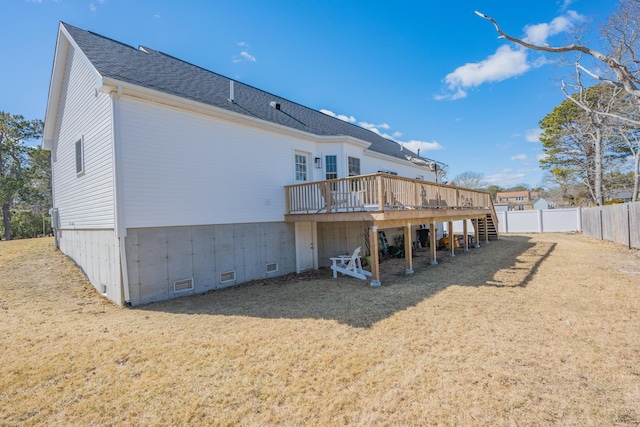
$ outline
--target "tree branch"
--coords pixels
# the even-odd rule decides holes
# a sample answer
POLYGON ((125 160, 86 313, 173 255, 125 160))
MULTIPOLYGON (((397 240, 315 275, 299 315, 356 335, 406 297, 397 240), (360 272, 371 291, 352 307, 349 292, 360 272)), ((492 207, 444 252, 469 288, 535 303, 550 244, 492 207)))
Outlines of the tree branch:
POLYGON ((626 66, 615 59, 600 52, 583 45, 575 44, 560 47, 544 46, 538 46, 509 35, 501 30, 496 20, 478 11, 473 11, 476 15, 492 23, 501 37, 520 45, 533 50, 542 51, 553 53, 563 53, 572 51, 579 52, 589 55, 605 63, 616 75, 618 79, 617 82, 605 79, 589 72, 588 74, 600 81, 607 81, 612 84, 622 87, 628 93, 636 97, 640 97, 640 90, 638 86, 639 81, 629 70, 626 66))

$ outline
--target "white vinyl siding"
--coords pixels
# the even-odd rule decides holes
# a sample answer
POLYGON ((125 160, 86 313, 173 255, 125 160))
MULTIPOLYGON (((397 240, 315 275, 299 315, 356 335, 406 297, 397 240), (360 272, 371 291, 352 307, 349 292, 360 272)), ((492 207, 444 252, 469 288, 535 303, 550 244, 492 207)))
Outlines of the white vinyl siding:
MULTIPOLYGON (((176 108, 125 97, 120 98, 120 132, 122 147, 124 213, 126 228, 138 227, 273 222, 283 221, 285 209, 285 185, 292 185, 295 177, 293 160, 295 151, 310 153, 315 152, 315 143, 245 125, 176 108)), ((306 170, 311 175, 312 167, 306 170)))
POLYGON ((91 229, 114 228, 113 156, 111 133, 111 103, 109 95, 95 92, 95 88, 99 85, 83 56, 71 49, 68 56, 62 93, 52 156, 53 183, 54 189, 54 207, 58 209, 60 228, 91 229), (82 147, 81 154, 76 151, 78 141, 82 147), (80 165, 81 172, 77 173, 80 165))

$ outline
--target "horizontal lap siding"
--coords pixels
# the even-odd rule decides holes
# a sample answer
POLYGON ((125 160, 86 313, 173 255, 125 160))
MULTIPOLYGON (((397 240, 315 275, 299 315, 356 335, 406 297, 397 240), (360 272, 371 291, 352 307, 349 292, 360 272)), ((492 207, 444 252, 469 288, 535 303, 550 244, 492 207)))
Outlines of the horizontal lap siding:
POLYGON ((100 229, 114 228, 113 155, 111 140, 111 108, 109 95, 101 93, 95 96, 95 89, 98 84, 91 70, 80 54, 71 50, 69 54, 59 116, 57 120, 57 133, 52 157, 53 163, 54 207, 59 209, 60 227, 65 228, 100 229), (77 176, 75 162, 75 143, 84 135, 84 174, 77 176))
POLYGON ((180 109, 123 97, 120 101, 120 110, 125 218, 126 228, 282 221, 285 210, 285 185, 293 183, 293 152, 299 150, 314 153, 315 143, 301 140, 180 109))

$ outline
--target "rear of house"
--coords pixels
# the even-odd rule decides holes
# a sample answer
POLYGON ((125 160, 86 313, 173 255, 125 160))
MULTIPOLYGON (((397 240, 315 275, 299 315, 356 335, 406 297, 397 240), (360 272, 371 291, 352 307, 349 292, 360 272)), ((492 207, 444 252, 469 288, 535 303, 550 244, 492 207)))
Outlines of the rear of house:
POLYGON ((329 256, 350 251, 364 243, 368 222, 294 223, 284 221, 287 206, 286 185, 381 172, 419 180, 436 181, 438 168, 397 144, 374 133, 287 100, 144 47, 137 49, 61 22, 59 29, 46 116, 43 147, 52 151, 54 219, 57 246, 83 269, 94 286, 116 303, 137 305, 217 289, 249 281, 316 268, 327 263, 329 256))

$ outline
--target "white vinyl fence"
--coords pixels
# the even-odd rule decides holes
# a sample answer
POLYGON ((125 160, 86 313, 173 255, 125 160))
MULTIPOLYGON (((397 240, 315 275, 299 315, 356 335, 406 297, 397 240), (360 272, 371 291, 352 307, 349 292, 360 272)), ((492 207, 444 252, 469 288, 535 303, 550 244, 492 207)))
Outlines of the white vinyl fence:
MULTIPOLYGON (((517 211, 503 211, 497 212, 498 224, 498 229, 499 233, 533 233, 556 232, 577 232, 582 231, 582 227, 581 208, 570 208, 568 209, 555 209, 539 210, 517 211)), ((454 224, 454 233, 461 233, 463 229, 462 221, 456 221, 454 224)), ((469 230, 472 230, 472 226, 469 222, 469 230)))
MULTIPOLYGON (((640 249, 640 202, 610 205, 601 207, 516 211, 501 211, 497 213, 499 233, 533 233, 556 232, 581 232, 590 237, 611 241, 633 248, 640 249)), ((456 221, 453 228, 455 233, 461 233, 463 229, 462 221, 456 221)), ((471 223, 468 223, 469 230, 473 230, 471 223)))
POLYGON ((519 211, 507 211, 497 212, 498 222, 498 229, 500 233, 533 233, 556 232, 569 232, 582 230, 581 217, 581 208, 570 208, 568 209, 555 209, 541 210, 519 211))

